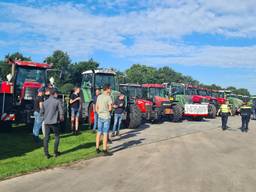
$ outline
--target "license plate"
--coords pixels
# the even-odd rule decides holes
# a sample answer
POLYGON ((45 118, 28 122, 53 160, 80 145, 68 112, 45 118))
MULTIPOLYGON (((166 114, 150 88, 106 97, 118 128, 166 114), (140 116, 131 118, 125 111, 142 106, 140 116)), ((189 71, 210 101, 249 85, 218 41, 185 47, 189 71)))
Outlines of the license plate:
POLYGON ((170 109, 165 109, 165 114, 172 114, 172 110, 170 109))

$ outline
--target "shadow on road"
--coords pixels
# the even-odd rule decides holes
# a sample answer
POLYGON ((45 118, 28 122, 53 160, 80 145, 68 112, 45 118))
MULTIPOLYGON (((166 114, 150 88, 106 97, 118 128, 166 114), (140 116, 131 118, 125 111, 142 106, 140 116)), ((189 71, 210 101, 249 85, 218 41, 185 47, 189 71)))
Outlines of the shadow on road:
POLYGON ((140 144, 142 144, 145 139, 146 138, 141 138, 143 139, 134 140, 126 142, 123 142, 125 143, 119 145, 112 148, 111 147, 111 152, 115 153, 119 151, 121 151, 128 148, 139 145, 140 144))

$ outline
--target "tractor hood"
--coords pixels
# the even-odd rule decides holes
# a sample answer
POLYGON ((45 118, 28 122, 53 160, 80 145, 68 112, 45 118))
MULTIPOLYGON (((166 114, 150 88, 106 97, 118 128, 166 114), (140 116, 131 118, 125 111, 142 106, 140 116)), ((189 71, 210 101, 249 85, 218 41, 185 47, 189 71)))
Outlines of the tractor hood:
POLYGON ((154 98, 155 103, 157 107, 161 107, 162 103, 165 102, 169 102, 171 101, 167 98, 156 96, 154 98))

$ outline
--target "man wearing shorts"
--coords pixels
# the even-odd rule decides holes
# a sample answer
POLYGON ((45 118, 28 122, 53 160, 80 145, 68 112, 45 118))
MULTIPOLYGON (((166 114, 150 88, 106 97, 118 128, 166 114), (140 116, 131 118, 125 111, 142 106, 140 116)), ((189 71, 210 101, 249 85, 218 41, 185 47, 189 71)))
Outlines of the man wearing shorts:
POLYGON ((96 104, 96 111, 98 114, 98 131, 96 137, 96 149, 97 153, 100 153, 99 144, 100 146, 101 135, 103 135, 103 151, 104 155, 111 155, 111 154, 107 149, 108 138, 108 134, 110 126, 111 115, 110 113, 112 110, 112 99, 110 95, 111 91, 111 89, 110 85, 106 84, 108 85, 104 85, 102 94, 98 96, 96 104))
POLYGON ((81 101, 80 96, 80 89, 79 87, 75 87, 74 91, 71 95, 70 97, 71 113, 71 130, 75 136, 76 135, 78 134, 79 123, 80 111, 81 108, 80 99, 81 101))

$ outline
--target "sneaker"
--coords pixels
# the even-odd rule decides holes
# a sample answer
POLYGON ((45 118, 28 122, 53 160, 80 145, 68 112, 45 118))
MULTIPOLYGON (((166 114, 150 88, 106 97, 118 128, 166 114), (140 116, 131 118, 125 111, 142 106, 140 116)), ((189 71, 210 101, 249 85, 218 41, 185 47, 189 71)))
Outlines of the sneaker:
POLYGON ((101 150, 97 148, 96 151, 97 154, 101 153, 101 150))
POLYGON ((118 130, 116 133, 116 136, 119 136, 120 134, 118 130))
POLYGON ((104 156, 111 156, 114 155, 110 152, 106 150, 103 150, 104 156))
POLYGON ((115 137, 115 133, 113 132, 111 135, 111 137, 115 137))
POLYGON ((55 158, 61 155, 61 154, 58 150, 54 155, 55 158))

